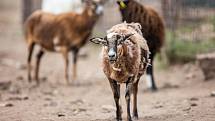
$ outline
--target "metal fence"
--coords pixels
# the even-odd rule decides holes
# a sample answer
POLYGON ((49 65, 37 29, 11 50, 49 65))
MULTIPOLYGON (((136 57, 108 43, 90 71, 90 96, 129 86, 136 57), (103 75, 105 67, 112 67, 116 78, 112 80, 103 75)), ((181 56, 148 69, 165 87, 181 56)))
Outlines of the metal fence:
MULTIPOLYGON (((214 26, 215 16, 215 0, 138 0, 141 4, 151 6, 156 9, 159 13, 164 18, 166 27, 169 30, 173 32, 177 35, 182 37, 182 39, 198 40, 204 38, 205 38, 205 36, 209 36, 209 38, 213 38, 215 35, 214 30, 215 30, 214 26), (199 31, 205 34, 204 36, 198 37, 198 35, 199 31), (183 36, 181 35, 184 34, 183 36)), ((105 5, 105 9, 104 14, 101 18, 96 26, 94 33, 98 35, 103 35, 107 29, 114 25, 118 23, 120 23, 121 17, 115 0, 109 0, 105 5)), ((22 0, 23 2, 23 12, 24 18, 23 20, 33 11, 40 8, 41 4, 41 0, 22 0)))

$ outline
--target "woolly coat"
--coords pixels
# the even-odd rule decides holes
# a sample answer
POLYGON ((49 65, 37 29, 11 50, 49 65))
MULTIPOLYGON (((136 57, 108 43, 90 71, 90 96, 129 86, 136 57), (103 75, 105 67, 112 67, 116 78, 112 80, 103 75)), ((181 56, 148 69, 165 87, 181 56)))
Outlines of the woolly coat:
POLYGON ((134 34, 127 40, 121 45, 120 44, 117 48, 117 54, 118 58, 116 62, 113 64, 109 63, 108 56, 108 52, 107 47, 103 47, 103 60, 103 70, 106 76, 120 83, 125 83, 128 79, 130 77, 135 76, 133 77, 141 76, 144 72, 147 66, 149 53, 149 49, 147 45, 146 41, 142 36, 140 29, 140 25, 136 23, 126 24, 128 23, 123 23, 113 26, 109 31, 108 29, 107 34, 113 33, 117 33, 125 35, 128 34, 134 34))

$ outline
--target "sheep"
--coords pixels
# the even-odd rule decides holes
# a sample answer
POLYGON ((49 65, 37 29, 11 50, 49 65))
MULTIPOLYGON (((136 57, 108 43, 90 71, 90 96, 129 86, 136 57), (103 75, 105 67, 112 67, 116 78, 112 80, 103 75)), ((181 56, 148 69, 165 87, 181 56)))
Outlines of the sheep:
POLYGON ((147 43, 149 47, 150 52, 151 52, 150 56, 151 64, 152 66, 149 66, 147 69, 147 83, 149 88, 153 91, 157 90, 157 87, 154 80, 153 68, 153 61, 155 56, 157 52, 159 52, 164 42, 165 34, 164 22, 157 12, 152 8, 141 4, 134 0, 117 0, 117 2, 119 6, 120 12, 122 16, 122 21, 125 21, 129 23, 133 22, 137 22, 141 24, 142 28, 141 30, 145 39, 147 40, 147 43))
POLYGON ((103 70, 105 74, 108 79, 113 93, 116 106, 116 117, 117 121, 122 120, 121 113, 121 107, 119 103, 120 93, 120 85, 124 83, 126 84, 126 91, 125 96, 127 108, 127 121, 131 121, 130 108, 130 95, 132 91, 133 93, 133 118, 138 119, 137 103, 137 99, 138 85, 140 78, 144 73, 146 69, 149 62, 148 58, 149 56, 149 49, 145 39, 143 37, 140 28, 141 30, 141 25, 137 23, 122 23, 112 27, 111 29, 107 31, 107 34, 105 38, 93 38, 89 40, 94 43, 103 45, 102 52, 102 60, 103 70))
POLYGON ((91 0, 85 0, 85 9, 82 14, 78 14, 73 12, 58 14, 60 15, 56 15, 38 10, 31 15, 27 20, 24 27, 25 31, 25 37, 27 42, 28 50, 28 56, 27 60, 28 66, 28 79, 31 83, 31 59, 34 48, 36 44, 40 46, 40 50, 37 54, 36 60, 35 77, 37 84, 39 84, 39 76, 38 76, 40 61, 45 52, 45 51, 58 52, 62 53, 63 57, 65 61, 65 79, 67 83, 69 83, 68 70, 69 61, 68 56, 69 51, 72 51, 74 56, 73 59, 73 70, 72 68, 73 73, 72 80, 76 80, 76 69, 77 57, 79 50, 87 41, 92 32, 92 30, 99 17, 103 13, 102 3, 91 0))

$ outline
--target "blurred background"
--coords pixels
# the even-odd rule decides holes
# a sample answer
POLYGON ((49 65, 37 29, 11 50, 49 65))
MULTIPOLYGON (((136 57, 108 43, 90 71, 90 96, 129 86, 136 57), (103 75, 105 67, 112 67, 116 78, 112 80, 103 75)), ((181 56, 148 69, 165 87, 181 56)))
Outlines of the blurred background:
MULTIPOLYGON (((167 56, 168 62, 172 63, 179 62, 185 62, 194 61, 196 54, 214 51, 215 25, 214 26, 215 16, 215 2, 212 0, 188 0, 190 1, 184 0, 138 0, 143 4, 153 6, 159 13, 164 18, 166 26, 166 45, 165 49, 167 56)), ((121 18, 120 14, 114 0, 109 0, 105 6, 105 10, 104 14, 101 18, 94 30, 94 34, 98 36, 102 36, 105 34, 105 30, 109 29, 112 26, 120 22, 121 18), (112 19, 106 19, 110 17, 112 19)), ((18 2, 12 6, 11 3, 4 2, 3 0, 1 6, 10 6, 14 9, 17 8, 17 12, 18 18, 16 19, 21 19, 22 22, 34 11, 42 8, 42 6, 46 9, 43 5, 42 0, 25 0, 18 2)), ((72 4, 69 0, 66 1, 70 4, 62 5, 58 9, 63 9, 62 12, 74 11, 80 13, 81 13, 83 6, 80 0, 74 0, 72 4)), ((56 5, 52 0, 51 4, 47 4, 54 7, 51 8, 57 9, 56 5)))
MULTIPOLYGON (((51 0, 48 7, 43 0, 0 0, 0 120, 5 121, 12 121, 18 119, 21 121, 31 120, 36 121, 54 121, 63 119, 70 121, 85 121, 89 119, 97 121, 112 121, 115 116, 115 109, 111 91, 108 83, 101 69, 100 59, 100 53, 101 47, 88 43, 84 47, 81 51, 78 63, 78 80, 81 86, 64 86, 63 74, 64 65, 63 60, 60 54, 46 54, 42 62, 40 71, 43 82, 41 86, 37 88, 33 88, 28 85, 26 64, 27 56, 27 46, 23 36, 23 24, 27 17, 34 11, 43 8, 46 12, 53 8, 58 12, 64 12, 73 11, 81 14, 83 9, 83 5, 80 0, 67 1, 72 4, 55 4, 55 0, 51 0)), ((143 77, 140 84, 139 103, 140 117, 146 121, 171 121, 176 120, 214 121, 215 117, 215 91, 215 4, 215 0, 138 0, 141 4, 151 6, 158 11, 165 21, 166 31, 166 41, 161 53, 156 58, 156 70, 155 77, 158 84, 159 91, 155 93, 147 92, 144 79, 143 77)), ((107 29, 121 22, 121 16, 115 0, 107 0, 104 6, 104 13, 100 18, 95 27, 92 36, 104 36, 107 29)))

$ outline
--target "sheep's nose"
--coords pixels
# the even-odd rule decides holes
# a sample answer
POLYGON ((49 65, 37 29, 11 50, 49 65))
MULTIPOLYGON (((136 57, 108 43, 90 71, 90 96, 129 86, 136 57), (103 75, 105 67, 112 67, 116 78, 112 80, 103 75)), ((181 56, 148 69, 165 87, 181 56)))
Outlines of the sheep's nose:
POLYGON ((116 53, 113 48, 111 48, 108 53, 108 55, 111 60, 116 58, 116 53))

